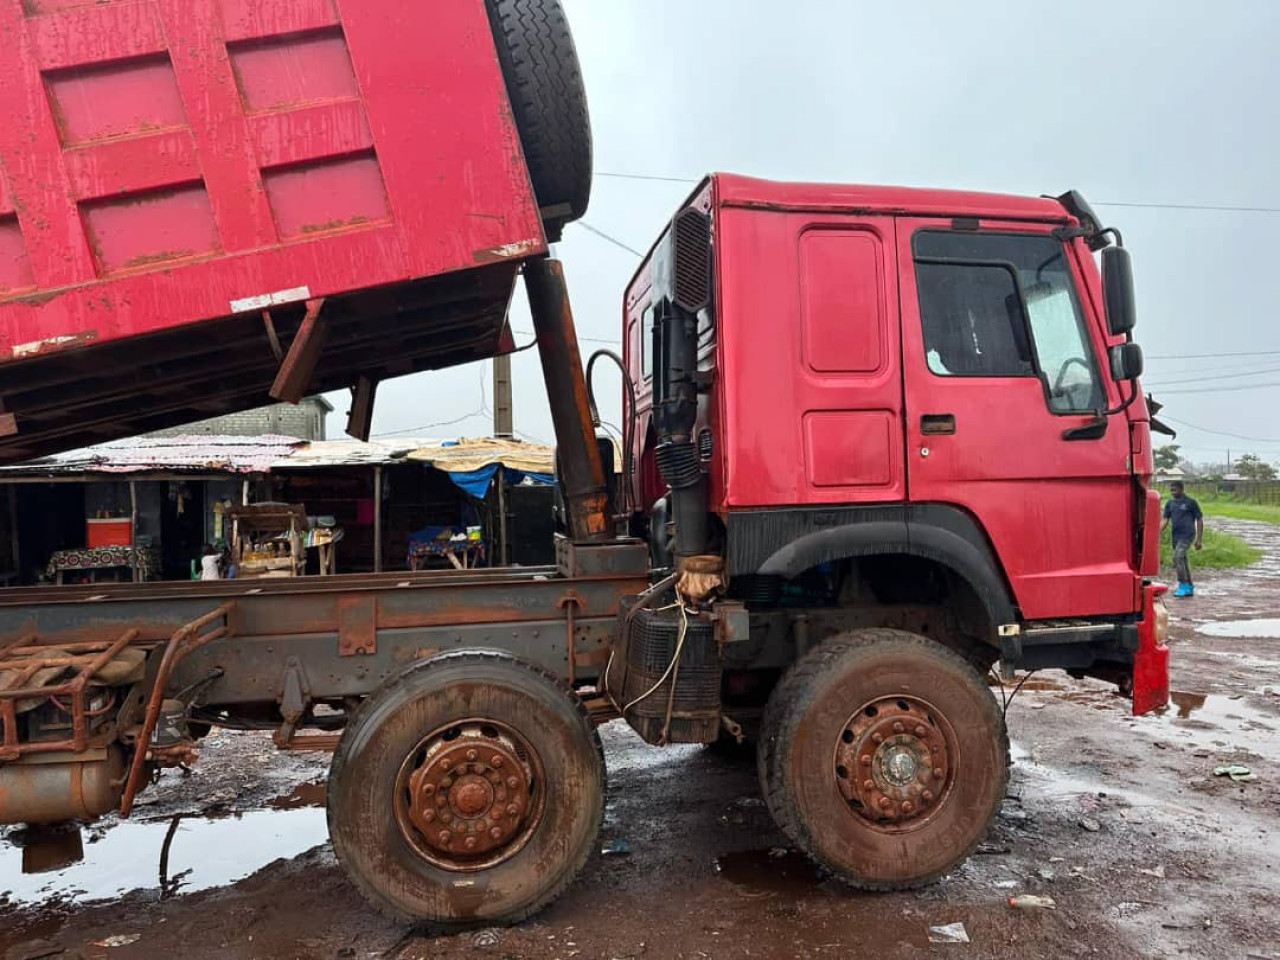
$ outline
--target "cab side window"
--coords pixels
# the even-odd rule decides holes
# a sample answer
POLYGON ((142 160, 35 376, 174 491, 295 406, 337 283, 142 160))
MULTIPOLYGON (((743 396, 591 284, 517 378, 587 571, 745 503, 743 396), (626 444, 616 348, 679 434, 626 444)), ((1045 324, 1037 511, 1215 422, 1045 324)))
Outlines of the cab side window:
POLYGON ((1016 377, 1035 376, 1042 381, 1049 411, 1058 414, 1086 413, 1105 408, 1105 394, 1063 246, 1056 238, 1041 234, 1006 234, 925 230, 913 238, 918 296, 928 368, 938 376, 1016 377))

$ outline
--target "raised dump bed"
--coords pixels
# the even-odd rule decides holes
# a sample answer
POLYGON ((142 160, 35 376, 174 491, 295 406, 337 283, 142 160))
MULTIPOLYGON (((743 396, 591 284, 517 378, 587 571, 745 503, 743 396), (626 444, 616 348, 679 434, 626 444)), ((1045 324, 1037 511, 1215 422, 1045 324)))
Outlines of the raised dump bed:
POLYGON ((0 462, 7 462, 315 391, 360 385, 363 411, 378 379, 492 356, 511 346, 504 315, 521 261, 546 251, 546 236, 583 211, 589 187, 590 135, 572 45, 557 4, 477 0, 425 3, 414 0, 229 0, 194 5, 167 0, 0 0, 0 35, 7 51, 0 65, 0 462))

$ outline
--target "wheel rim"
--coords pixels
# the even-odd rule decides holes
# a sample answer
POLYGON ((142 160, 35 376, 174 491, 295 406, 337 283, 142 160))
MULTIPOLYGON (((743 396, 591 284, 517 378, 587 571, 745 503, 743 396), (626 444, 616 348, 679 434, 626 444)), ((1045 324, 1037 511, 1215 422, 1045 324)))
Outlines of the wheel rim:
POLYGON ((467 873, 489 868, 514 856, 527 842, 541 820, 545 804, 542 762, 527 740, 505 724, 485 719, 471 719, 444 726, 421 740, 400 767, 395 790, 395 816, 403 836, 421 857, 444 869, 467 873))
POLYGON ((917 829, 937 814, 948 800, 955 777, 958 754, 957 741, 948 720, 929 703, 913 696, 900 695, 880 698, 864 704, 847 720, 836 741, 834 768, 835 783, 851 811, 873 829, 891 833, 917 829))

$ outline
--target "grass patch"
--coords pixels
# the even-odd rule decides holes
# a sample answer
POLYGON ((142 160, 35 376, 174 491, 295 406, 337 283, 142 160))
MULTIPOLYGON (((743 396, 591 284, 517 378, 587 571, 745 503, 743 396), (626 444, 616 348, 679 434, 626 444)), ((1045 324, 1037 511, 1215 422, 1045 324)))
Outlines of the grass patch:
POLYGON ((1205 515, 1257 521, 1280 524, 1280 505, 1263 504, 1238 500, 1227 496, 1209 499, 1197 498, 1205 515))
MULTIPOLYGON (((1244 567, 1256 562, 1262 557, 1264 551, 1249 544, 1239 537, 1206 527, 1203 540, 1204 548, 1198 552, 1193 549, 1190 553, 1190 561, 1193 571, 1198 568, 1213 569, 1227 569, 1244 567)), ((1161 568, 1172 568, 1172 549, 1167 534, 1161 539, 1161 568)))

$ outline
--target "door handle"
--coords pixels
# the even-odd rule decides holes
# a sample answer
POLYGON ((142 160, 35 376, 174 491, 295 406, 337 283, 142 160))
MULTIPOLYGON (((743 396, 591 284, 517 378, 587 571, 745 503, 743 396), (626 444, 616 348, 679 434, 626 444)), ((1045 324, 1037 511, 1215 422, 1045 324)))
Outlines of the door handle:
POLYGON ((921 433, 925 435, 950 435, 955 434, 956 430, 955 416, 951 414, 923 414, 921 418, 921 433))

